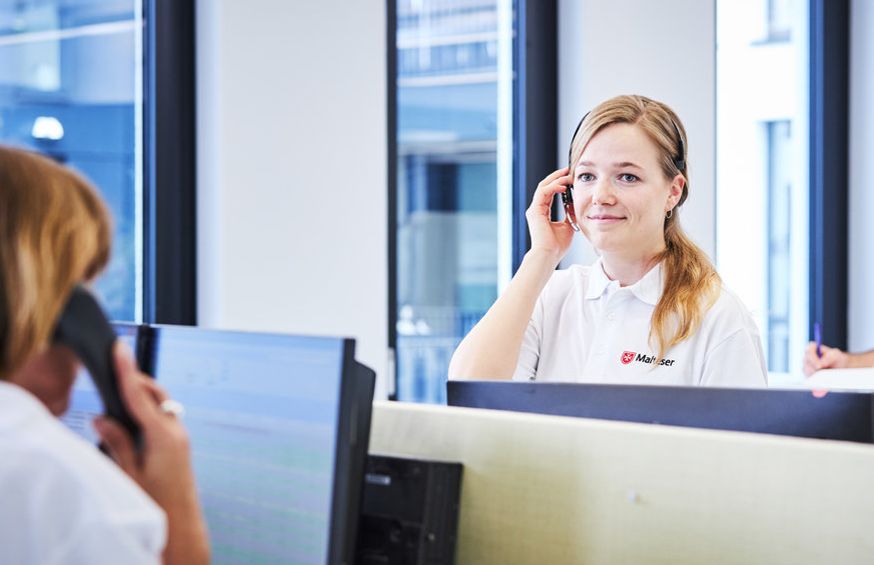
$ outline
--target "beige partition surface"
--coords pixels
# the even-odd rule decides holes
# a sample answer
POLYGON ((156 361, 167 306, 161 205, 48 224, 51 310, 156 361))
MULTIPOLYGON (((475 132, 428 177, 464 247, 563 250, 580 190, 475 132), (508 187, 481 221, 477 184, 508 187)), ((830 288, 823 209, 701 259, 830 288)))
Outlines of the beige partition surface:
POLYGON ((841 442, 439 406, 377 401, 374 406, 370 443, 371 453, 463 462, 464 466, 457 564, 661 563, 732 564, 874 563, 874 446, 841 442))

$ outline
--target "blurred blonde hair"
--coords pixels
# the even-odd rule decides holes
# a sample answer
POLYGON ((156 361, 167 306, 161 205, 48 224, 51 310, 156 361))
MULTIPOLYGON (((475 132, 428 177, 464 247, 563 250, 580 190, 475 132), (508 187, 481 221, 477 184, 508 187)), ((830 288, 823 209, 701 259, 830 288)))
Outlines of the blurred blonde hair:
POLYGON ((110 255, 111 224, 108 211, 94 188, 79 175, 47 158, 27 151, 0 146, 0 379, 6 380, 19 369, 33 356, 49 345, 57 320, 70 292, 76 285, 95 277, 107 263, 110 255))
POLYGON ((680 225, 677 210, 687 199, 690 186, 685 149, 688 145, 683 124, 673 110, 663 103, 638 95, 623 95, 604 101, 586 115, 571 145, 571 168, 579 160, 587 144, 600 131, 611 124, 624 123, 641 127, 660 152, 662 170, 666 179, 673 180, 678 174, 684 176, 685 182, 680 199, 670 215, 664 222, 664 233, 666 248, 658 260, 663 262, 664 282, 663 292, 651 318, 650 340, 655 339, 660 360, 671 347, 690 337, 698 329, 705 314, 719 296, 722 281, 706 254, 687 237, 680 225))

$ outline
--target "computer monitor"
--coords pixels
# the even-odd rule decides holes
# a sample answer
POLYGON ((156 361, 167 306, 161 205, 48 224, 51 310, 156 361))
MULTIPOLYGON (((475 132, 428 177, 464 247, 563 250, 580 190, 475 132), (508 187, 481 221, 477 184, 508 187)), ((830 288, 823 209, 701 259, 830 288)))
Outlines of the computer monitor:
POLYGON ((874 442, 872 400, 874 396, 864 393, 831 392, 820 398, 808 390, 743 389, 561 383, 487 382, 479 381, 448 381, 448 405, 669 425, 713 429, 740 431, 868 443, 874 442))
POLYGON ((367 450, 374 373, 354 361, 354 340, 348 339, 217 331, 177 326, 155 326, 148 338, 152 345, 150 364, 157 382, 185 407, 184 421, 189 432, 196 480, 210 533, 213 563, 351 563, 354 551, 364 465, 367 450))
MULTIPOLYGON (((98 391, 86 369, 82 368, 79 372, 74 383, 68 408, 61 419, 70 429, 90 442, 96 444, 99 439, 92 425, 93 418, 104 413, 104 407, 98 391)), ((137 359, 138 363, 142 361, 138 347, 138 335, 142 327, 132 323, 115 322, 112 325, 119 339, 126 343, 137 359)))

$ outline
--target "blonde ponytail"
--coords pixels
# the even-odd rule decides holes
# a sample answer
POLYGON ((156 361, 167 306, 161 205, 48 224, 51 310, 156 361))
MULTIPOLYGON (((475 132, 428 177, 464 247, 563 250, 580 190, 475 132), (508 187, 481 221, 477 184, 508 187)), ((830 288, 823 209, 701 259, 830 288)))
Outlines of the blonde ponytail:
POLYGON ((664 288, 660 299, 656 306, 651 319, 650 340, 655 342, 658 349, 658 359, 662 359, 669 349, 692 336, 698 329, 705 314, 719 296, 721 281, 714 267, 704 252, 688 238, 678 224, 676 213, 666 220, 665 229, 666 250, 662 253, 662 269, 664 280, 664 288))

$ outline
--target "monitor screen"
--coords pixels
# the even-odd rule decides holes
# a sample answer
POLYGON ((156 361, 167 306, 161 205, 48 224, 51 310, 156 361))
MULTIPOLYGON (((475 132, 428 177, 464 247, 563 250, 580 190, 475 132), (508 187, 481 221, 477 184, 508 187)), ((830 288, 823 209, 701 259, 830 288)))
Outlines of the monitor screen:
POLYGON ((357 425, 360 434, 368 434, 372 380, 367 401, 353 407, 357 366, 352 359, 353 340, 219 331, 175 326, 153 327, 151 365, 157 382, 185 407, 184 421, 189 433, 196 479, 210 533, 213 563, 340 563, 343 547, 354 542, 355 528, 362 470, 349 463, 354 450, 363 465, 367 437, 350 439, 347 432, 357 409, 368 410, 367 426, 357 425), (353 541, 337 540, 337 535, 353 536, 353 541), (349 512, 346 502, 353 503, 354 512, 349 512))
POLYGON ((821 397, 808 390, 746 389, 555 383, 449 381, 448 386, 448 404, 455 406, 508 410, 534 413, 726 430, 872 443, 872 400, 874 396, 864 393, 831 392, 821 397))
MULTIPOLYGON (((98 392, 91 378, 86 369, 82 368, 76 378, 72 391, 69 407, 61 419, 68 427, 88 441, 95 444, 99 441, 92 425, 94 417, 104 413, 104 408, 98 392)), ((139 328, 136 324, 118 323, 111 324, 119 339, 127 344, 132 352, 137 351, 137 337, 139 328)))

